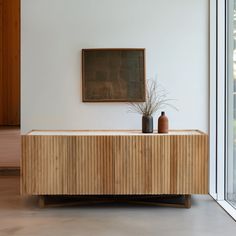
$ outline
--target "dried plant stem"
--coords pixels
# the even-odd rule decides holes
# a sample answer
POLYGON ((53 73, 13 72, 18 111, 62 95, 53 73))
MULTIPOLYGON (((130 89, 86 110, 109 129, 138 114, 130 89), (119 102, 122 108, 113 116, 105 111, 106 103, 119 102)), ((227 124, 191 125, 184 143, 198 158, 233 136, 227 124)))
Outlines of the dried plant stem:
POLYGON ((153 80, 148 80, 146 92, 146 101, 141 103, 129 103, 129 107, 128 112, 137 113, 138 113, 144 116, 152 116, 158 110, 162 109, 167 106, 171 107, 177 110, 177 108, 168 102, 170 102, 174 100, 172 99, 168 99, 167 96, 168 94, 166 90, 155 81, 153 80))

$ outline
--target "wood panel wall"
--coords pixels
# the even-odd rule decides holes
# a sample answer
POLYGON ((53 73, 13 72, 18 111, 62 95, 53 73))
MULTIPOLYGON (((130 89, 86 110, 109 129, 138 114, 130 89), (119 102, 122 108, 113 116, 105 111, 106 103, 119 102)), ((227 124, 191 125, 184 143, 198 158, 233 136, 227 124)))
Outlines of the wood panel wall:
POLYGON ((22 169, 21 188, 22 194, 39 195, 44 195, 63 194, 67 195, 82 194, 208 194, 208 139, 207 135, 178 135, 130 136, 37 136, 27 135, 22 137, 22 169))
POLYGON ((20 125, 20 0, 0 0, 0 125, 20 125))

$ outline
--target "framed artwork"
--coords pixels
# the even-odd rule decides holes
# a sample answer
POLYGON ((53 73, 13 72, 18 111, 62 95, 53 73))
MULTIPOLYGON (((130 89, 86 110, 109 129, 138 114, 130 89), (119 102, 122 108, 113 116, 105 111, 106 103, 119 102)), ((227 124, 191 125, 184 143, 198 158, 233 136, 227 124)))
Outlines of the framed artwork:
POLYGON ((116 48, 112 49, 82 49, 82 96, 83 102, 145 102, 145 88, 146 84, 145 73, 145 49, 134 48, 130 49, 123 49, 116 48))

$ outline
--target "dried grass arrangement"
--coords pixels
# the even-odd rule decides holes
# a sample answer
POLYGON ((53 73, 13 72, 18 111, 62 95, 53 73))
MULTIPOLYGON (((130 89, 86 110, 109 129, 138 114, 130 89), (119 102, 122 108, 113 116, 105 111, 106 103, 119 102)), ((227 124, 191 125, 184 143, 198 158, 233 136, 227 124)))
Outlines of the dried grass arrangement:
POLYGON ((177 108, 170 103, 170 102, 174 100, 175 99, 169 99, 168 96, 168 92, 155 80, 150 79, 147 81, 146 92, 146 101, 141 103, 129 103, 129 107, 128 112, 142 114, 140 115, 147 116, 151 116, 157 112, 157 111, 162 109, 166 107, 167 106, 171 107, 177 110, 177 108))

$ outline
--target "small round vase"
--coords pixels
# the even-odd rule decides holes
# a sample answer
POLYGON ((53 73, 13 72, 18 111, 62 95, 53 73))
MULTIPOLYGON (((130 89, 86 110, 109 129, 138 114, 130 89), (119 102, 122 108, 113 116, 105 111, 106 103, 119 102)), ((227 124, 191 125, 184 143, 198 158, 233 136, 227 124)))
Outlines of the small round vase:
POLYGON ((142 119, 142 133, 153 133, 153 117, 151 116, 143 116, 142 119))

